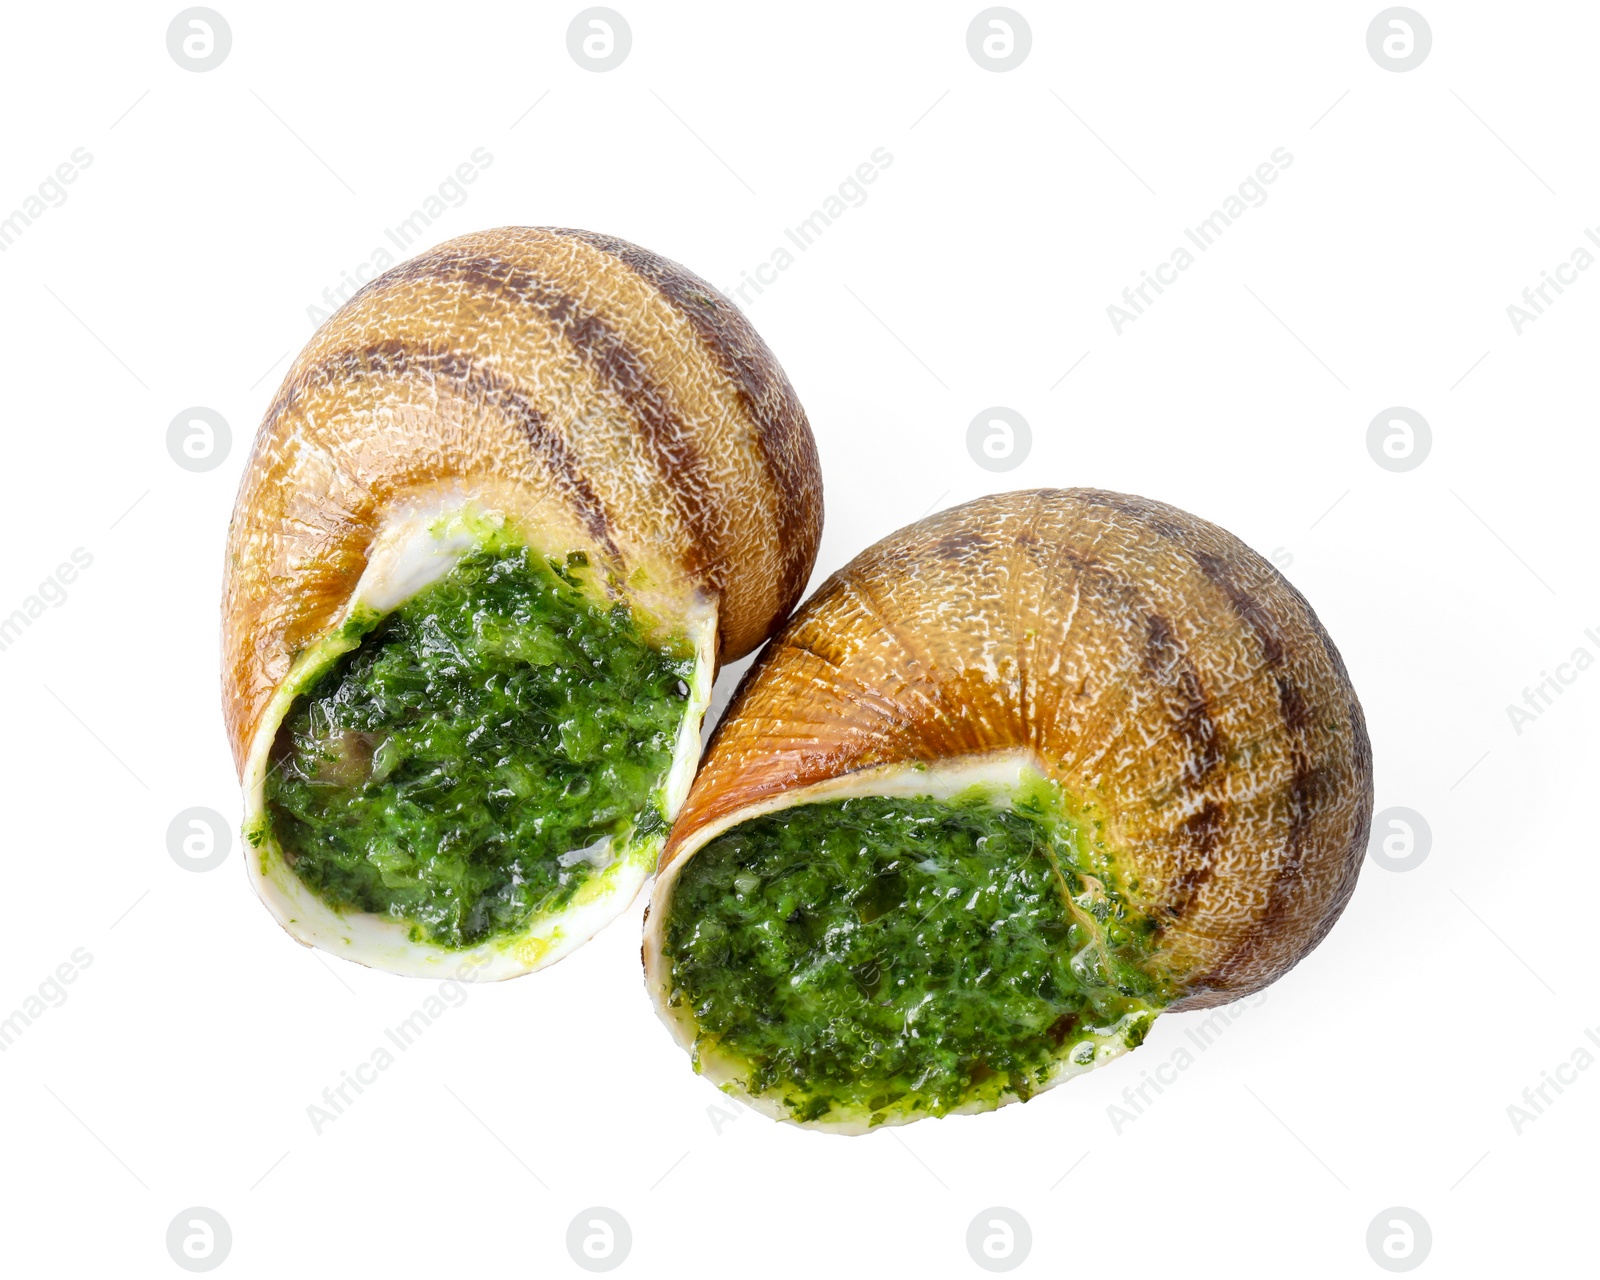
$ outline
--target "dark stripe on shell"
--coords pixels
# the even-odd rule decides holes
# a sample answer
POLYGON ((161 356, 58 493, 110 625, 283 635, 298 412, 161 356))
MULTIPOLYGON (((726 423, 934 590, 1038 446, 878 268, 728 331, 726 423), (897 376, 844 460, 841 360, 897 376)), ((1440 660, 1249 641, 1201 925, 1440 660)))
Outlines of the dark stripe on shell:
POLYGON ((439 253, 401 265, 391 274, 396 278, 469 284, 475 289, 508 297, 513 303, 538 309, 573 352, 617 397, 635 421, 678 514, 691 535, 687 545, 679 549, 684 568, 716 592, 722 591, 726 548, 712 516, 706 467, 689 431, 673 409, 667 388, 653 379, 639 355, 624 336, 601 315, 582 306, 577 299, 544 280, 502 260, 478 254, 439 253))
POLYGON ((1278 628, 1270 614, 1250 589, 1236 580, 1227 564, 1214 555, 1191 549, 1189 553, 1203 574, 1227 596, 1235 611, 1257 637, 1265 660, 1269 666, 1277 667, 1282 664, 1284 656, 1284 643, 1278 628))
POLYGON ((1223 762, 1224 756, 1218 732, 1210 713, 1209 701, 1201 687, 1197 671, 1169 621, 1160 615, 1152 614, 1147 617, 1146 644, 1141 657, 1146 671, 1164 692, 1176 693, 1176 701, 1168 701, 1166 708, 1173 726, 1189 748, 1183 770, 1184 781, 1191 786, 1199 786, 1223 762))
MULTIPOLYGON (((1319 773, 1309 762, 1306 739, 1311 723, 1305 697, 1284 666, 1287 651, 1281 630, 1256 593, 1235 576, 1235 565, 1193 545, 1195 531, 1175 524, 1159 505, 1140 499, 1096 491, 1092 500, 1136 519, 1153 532, 1181 547, 1207 579, 1224 593, 1234 611, 1256 639, 1267 667, 1273 670, 1282 722, 1289 738, 1292 772, 1289 790, 1290 820, 1284 856, 1269 887, 1267 904, 1248 940, 1192 986, 1195 991, 1206 990, 1209 984, 1225 984, 1229 974, 1247 966, 1255 952, 1274 938, 1276 925, 1290 908, 1292 895, 1300 879, 1315 808, 1312 795, 1319 773)), ((1176 881, 1181 899, 1196 893, 1205 879, 1190 874, 1187 864, 1176 881)), ((1207 869, 1221 834, 1219 814, 1206 818, 1207 827, 1215 823, 1218 830, 1206 833, 1207 869)), ((1267 570, 1304 608, 1307 618, 1315 617, 1298 592, 1272 569, 1267 570)), ((1332 645, 1318 623, 1312 623, 1331 653, 1332 645)), ((1180 828, 1191 839, 1194 834, 1188 828, 1198 814, 1180 828)), ((1335 652, 1333 661, 1343 670, 1335 652)))
POLYGON ((1171 899, 1162 909, 1170 921, 1176 921, 1186 914, 1194 899, 1213 874, 1215 854, 1224 828, 1224 807, 1221 802, 1208 798, 1198 811, 1180 823, 1178 829, 1187 847, 1182 860, 1182 868, 1172 884, 1171 899))
POLYGON ((266 415, 269 422, 296 411, 297 403, 310 389, 336 389, 356 378, 410 378, 445 379, 459 386, 464 397, 489 405, 516 425, 572 501, 586 529, 601 547, 620 560, 622 555, 611 538, 607 516, 590 482, 579 470, 563 439, 549 428, 527 394, 493 371, 477 365, 459 351, 414 351, 397 339, 324 356, 288 381, 266 415))
MULTIPOLYGON (((1314 793, 1324 772, 1311 763, 1307 740, 1312 718, 1303 693, 1285 666, 1286 646, 1279 627, 1255 593, 1237 580, 1230 566, 1211 554, 1189 551, 1202 573, 1225 594, 1236 613, 1255 636, 1267 666, 1273 670, 1281 719, 1288 737, 1292 771, 1288 800, 1290 808, 1288 834, 1283 857, 1269 887, 1267 904, 1248 940, 1217 965, 1200 986, 1209 981, 1226 983, 1227 976, 1248 966, 1256 952, 1275 937, 1277 925, 1290 908, 1292 896, 1299 884, 1316 805, 1314 793)), ((1293 587, 1276 574, 1279 583, 1301 604, 1308 619, 1315 616, 1293 587)), ((1328 650, 1332 645, 1318 623, 1312 624, 1328 650)))
POLYGON ((1168 540, 1181 544, 1185 543, 1190 531, 1172 521, 1168 516, 1169 508, 1149 500, 1102 490, 1080 490, 1082 498, 1118 512, 1134 517, 1140 524, 1168 540))
MULTIPOLYGON (((1181 785, 1189 789, 1216 783, 1218 772, 1226 766, 1226 752, 1198 672, 1168 618, 1150 611, 1150 603, 1137 584, 1094 557, 1064 545, 1059 553, 1082 577, 1110 590, 1122 610, 1143 612, 1146 617, 1145 643, 1139 658, 1144 669, 1161 694, 1163 708, 1172 731, 1183 741, 1187 752, 1181 767, 1181 785)), ((1208 797, 1201 810, 1177 826, 1186 847, 1180 871, 1172 883, 1169 901, 1151 906, 1158 916, 1176 919, 1187 910, 1198 891, 1209 880, 1226 825, 1226 811, 1221 802, 1208 797)))
POLYGON ((1144 646, 1140 656, 1142 666, 1161 691, 1168 722, 1188 748, 1182 768, 1183 783, 1197 787, 1225 762, 1225 753, 1210 708, 1210 702, 1200 682, 1197 671, 1168 619, 1149 611, 1150 603, 1134 582, 1096 558, 1063 545, 1060 553, 1084 579, 1102 584, 1114 594, 1121 609, 1145 613, 1147 621, 1144 646))
MULTIPOLYGON (((554 232, 582 241, 612 256, 656 287, 677 312, 687 320, 735 388, 744 417, 754 428, 752 434, 775 492, 786 497, 819 489, 820 468, 809 424, 790 383, 744 315, 730 300, 680 265, 618 238, 588 231, 560 229, 554 232)), ((798 583, 796 599, 811 568, 815 529, 784 530, 781 545, 785 561, 782 572, 784 579, 798 583)), ((780 515, 807 510, 807 504, 780 503, 780 515)), ((821 521, 820 490, 815 515, 821 521)))
POLYGON ((992 545, 988 539, 978 532, 967 530, 955 530, 941 537, 934 545, 934 551, 943 559, 957 562, 981 556, 990 551, 992 545))

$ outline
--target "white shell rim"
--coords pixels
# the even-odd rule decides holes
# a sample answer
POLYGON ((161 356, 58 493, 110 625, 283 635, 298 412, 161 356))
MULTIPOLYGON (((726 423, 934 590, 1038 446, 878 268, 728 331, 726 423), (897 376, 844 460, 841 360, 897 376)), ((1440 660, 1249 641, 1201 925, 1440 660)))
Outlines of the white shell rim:
MULTIPOLYGON (((870 768, 776 794, 710 822, 684 843, 669 866, 658 875, 645 928, 642 950, 647 990, 658 1014, 682 1049, 694 1056, 697 1028, 687 1011, 669 1005, 669 966, 662 945, 673 886, 678 872, 700 848, 731 828, 759 816, 802 804, 870 796, 949 799, 975 788, 987 789, 998 802, 1049 776, 1039 756, 1031 750, 1017 749, 953 757, 933 762, 903 762, 870 768)), ((753 1094, 743 1087, 738 1062, 726 1055, 703 1049, 698 1052, 699 1074, 722 1091, 765 1116, 802 1128, 850 1136, 936 1117, 921 1109, 892 1115, 874 1124, 861 1114, 805 1121, 796 1119, 773 1093, 753 1094)), ((1096 1052, 1087 1064, 1060 1059, 1033 1096, 1128 1052, 1119 1030, 1135 1013, 1122 1019, 1109 1037, 1093 1037, 1096 1052)), ((1004 1092, 996 1103, 980 1099, 943 1114, 978 1114, 1022 1100, 1017 1095, 1004 1092)))
MULTIPOLYGON (((457 490, 389 513, 375 540, 366 567, 351 596, 321 642, 300 655, 271 700, 249 748, 243 776, 246 869, 255 892, 287 932, 302 943, 333 955, 402 976, 494 982, 538 971, 570 953, 625 910, 654 870, 666 834, 663 829, 626 843, 600 875, 589 880, 563 911, 534 919, 522 932, 472 949, 451 949, 411 938, 412 923, 372 913, 336 911, 303 884, 286 863, 265 819, 264 788, 269 756, 279 727, 301 688, 340 655, 360 642, 341 636, 347 622, 364 613, 384 615, 447 574, 482 541, 475 528, 500 526, 498 514, 484 511, 457 490)), ((710 703, 717 631, 717 607, 699 596, 682 622, 694 646, 694 667, 672 764, 658 794, 669 827, 687 796, 700 757, 700 724, 710 703)))

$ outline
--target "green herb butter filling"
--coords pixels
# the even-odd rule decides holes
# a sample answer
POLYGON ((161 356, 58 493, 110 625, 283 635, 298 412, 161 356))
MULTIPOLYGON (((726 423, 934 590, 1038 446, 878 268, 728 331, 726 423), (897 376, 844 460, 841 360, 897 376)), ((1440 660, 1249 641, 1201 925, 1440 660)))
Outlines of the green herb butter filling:
POLYGON ((692 855, 675 880, 663 945, 671 970, 670 1004, 691 1013, 697 1029, 696 1066, 711 1054, 732 1067, 748 1093, 775 1099, 796 1119, 878 1124, 890 1118, 996 1105, 1006 1093, 1025 1100, 1066 1063, 1088 1067, 1102 1055, 1138 1044, 1166 999, 1148 964, 1152 930, 1116 890, 1105 856, 1085 857, 1076 829, 1055 815, 1047 787, 1006 804, 975 794, 952 800, 868 797, 796 806, 745 821, 692 855))
POLYGON ((685 715, 695 663, 687 640, 649 643, 627 605, 600 602, 581 552, 559 562, 500 539, 475 552, 381 621, 294 701, 277 737, 264 792, 271 831, 295 875, 335 909, 378 913, 411 922, 411 939, 456 949, 511 935, 569 903, 627 844, 664 831, 662 791, 685 715))

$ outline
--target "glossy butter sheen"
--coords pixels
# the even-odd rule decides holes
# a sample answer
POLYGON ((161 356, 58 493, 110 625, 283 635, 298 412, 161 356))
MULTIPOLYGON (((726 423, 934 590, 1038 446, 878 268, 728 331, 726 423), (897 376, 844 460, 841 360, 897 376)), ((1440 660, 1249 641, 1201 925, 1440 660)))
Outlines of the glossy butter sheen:
POLYGON ((1166 998, 1148 966, 1151 925, 1131 911, 1104 874, 1084 876, 1075 831, 1052 813, 1040 790, 1009 805, 966 799, 866 797, 791 807, 740 824, 706 845, 679 875, 666 927, 665 949, 672 962, 673 1002, 691 1007, 704 1046, 740 1063, 748 1092, 776 1094, 796 1120, 814 1121, 838 1111, 873 1124, 913 1112, 936 1115, 1008 1094, 1026 1100, 1065 1059, 1090 1059, 1107 1036, 1135 1045, 1166 998))
MULTIPOLYGON (((387 615, 461 556, 476 525, 515 528, 532 549, 557 559, 583 552, 611 598, 691 639, 694 659, 686 710, 663 791, 662 819, 675 819, 699 758, 699 728, 716 668, 764 642, 799 597, 815 560, 822 519, 820 466, 804 411, 773 355, 734 305, 680 265, 615 237, 575 229, 505 227, 455 238, 373 279, 323 324, 294 361, 266 411, 239 488, 229 532, 222 609, 222 690, 225 721, 242 785, 252 887, 287 932, 305 944, 395 973, 432 977, 459 968, 462 952, 414 937, 406 920, 374 912, 334 911, 310 891, 263 835, 266 777, 282 723, 297 694, 345 649, 351 620, 387 615)), ((639 835, 560 912, 535 919, 526 932, 480 947, 473 980, 498 981, 548 966, 569 953, 626 907, 656 864, 665 828, 639 835)))
MULTIPOLYGON (((1362 710, 1337 649, 1305 599, 1266 561, 1226 530, 1162 502, 1102 490, 1045 490, 990 495, 926 518, 867 549, 824 582, 760 656, 725 714, 662 857, 663 870, 693 850, 720 821, 791 792, 869 769, 924 765, 999 751, 1026 751, 1064 792, 1093 807, 1142 912, 1161 923, 1162 965, 1180 981, 1185 1009, 1224 1003, 1272 983, 1320 943, 1352 894, 1366 847, 1372 802, 1372 758, 1362 710)), ((657 907, 672 881, 659 876, 657 907)))
POLYGON ((686 643, 648 644, 625 604, 603 605, 581 588, 592 572, 581 554, 550 561, 503 539, 464 558, 448 575, 405 602, 296 702, 282 728, 266 791, 273 832, 298 877, 332 906, 404 918, 435 946, 464 947, 519 931, 535 915, 560 909, 613 856, 611 842, 664 823, 655 794, 670 766, 694 661, 686 643))

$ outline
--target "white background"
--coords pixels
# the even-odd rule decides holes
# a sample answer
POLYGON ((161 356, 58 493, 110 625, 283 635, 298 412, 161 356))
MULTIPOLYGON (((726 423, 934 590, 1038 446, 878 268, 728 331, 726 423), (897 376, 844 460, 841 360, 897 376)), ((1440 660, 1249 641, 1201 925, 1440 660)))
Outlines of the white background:
POLYGON ((1506 1112, 1600 1022, 1592 965, 1594 718, 1600 670, 1589 670, 1518 734, 1505 709, 1600 629, 1593 559, 1594 357, 1600 271, 1587 272, 1518 336, 1505 310, 1600 223, 1593 6, 1429 4, 1432 54, 1405 74, 1381 69, 1365 46, 1377 3, 1095 6, 1016 2, 1032 27, 1032 52, 1016 71, 984 71, 965 47, 976 4, 617 4, 633 28, 631 56, 604 75, 578 67, 565 46, 576 5, 217 5, 232 27, 231 55, 213 72, 180 69, 164 44, 176 5, 15 8, 0 46, 0 215, 82 146, 93 163, 1 256, 6 532, 0 616, 21 605, 77 546, 94 561, 1 657, 6 831, 0 1017, 81 947, 93 962, 0 1056, 0 1266, 8 1275, 177 1275, 164 1235, 179 1210, 206 1205, 232 1226, 225 1275, 581 1275, 565 1249, 568 1222, 591 1204, 624 1214, 634 1239, 622 1273, 976 1275, 965 1232, 981 1209, 1005 1205, 1032 1225, 1025 1275, 1091 1268, 1201 1275, 1374 1275, 1367 1225, 1390 1205, 1420 1212, 1434 1236, 1424 1274, 1493 1275, 1589 1265, 1600 1069, 1585 1070, 1520 1134, 1506 1112), (321 957, 290 942, 248 891, 238 852, 209 874, 176 865, 165 832, 188 806, 240 812, 218 705, 218 604, 224 531, 249 439, 320 299, 479 146, 494 162, 417 245, 510 222, 597 228, 669 255, 727 290, 880 146, 893 164, 747 311, 787 367, 819 439, 828 510, 817 580, 870 542, 931 510, 1000 488, 1088 484, 1159 497, 1223 524, 1284 567, 1339 643, 1365 707, 1376 756, 1378 808, 1409 806, 1432 826, 1432 853, 1409 873, 1367 864, 1351 906, 1325 943, 1119 1130, 1107 1110, 1184 1045, 1201 1014, 1163 1018, 1139 1053, 1022 1107, 848 1140, 799 1131, 723 1104, 656 1022, 638 971, 639 904, 588 947, 546 974, 470 993, 319 1137, 305 1110, 422 1001, 431 988, 321 957), (1279 146, 1294 162, 1251 209, 1120 337, 1105 312, 1279 146), (1003 476, 968 457, 967 424, 988 405, 1011 406, 1032 425, 1032 454, 1003 476), (194 404, 217 409, 234 431, 222 466, 191 474, 167 456, 168 422, 194 404), (1368 422, 1394 404, 1425 416, 1434 445, 1417 469, 1392 474, 1368 457, 1368 422))

